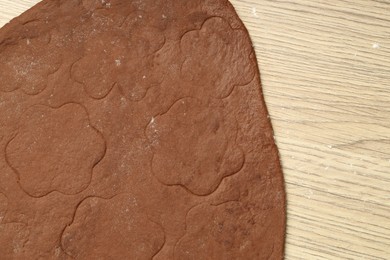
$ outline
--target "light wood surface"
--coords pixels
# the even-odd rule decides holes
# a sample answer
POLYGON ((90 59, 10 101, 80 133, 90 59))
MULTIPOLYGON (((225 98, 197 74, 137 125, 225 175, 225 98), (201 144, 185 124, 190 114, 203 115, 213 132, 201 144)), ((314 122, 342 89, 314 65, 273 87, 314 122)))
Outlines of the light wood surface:
MULTIPOLYGON (((390 0, 231 0, 249 30, 255 46, 261 71, 264 93, 275 131, 275 136, 281 155, 288 195, 288 221, 286 259, 390 259, 390 0)), ((0 0, 0 26, 38 2, 38 0, 0 0)))

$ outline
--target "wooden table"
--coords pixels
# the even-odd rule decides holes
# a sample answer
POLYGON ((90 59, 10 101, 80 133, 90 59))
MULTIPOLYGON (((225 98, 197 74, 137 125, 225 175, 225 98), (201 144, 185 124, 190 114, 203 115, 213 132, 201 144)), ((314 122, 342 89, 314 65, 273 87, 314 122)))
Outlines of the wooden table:
MULTIPOLYGON (((250 31, 259 60, 265 97, 269 109, 282 159, 288 195, 288 221, 286 259, 390 259, 390 0, 232 0, 233 4, 250 31)), ((0 26, 38 2, 38 0, 0 0, 0 26)))

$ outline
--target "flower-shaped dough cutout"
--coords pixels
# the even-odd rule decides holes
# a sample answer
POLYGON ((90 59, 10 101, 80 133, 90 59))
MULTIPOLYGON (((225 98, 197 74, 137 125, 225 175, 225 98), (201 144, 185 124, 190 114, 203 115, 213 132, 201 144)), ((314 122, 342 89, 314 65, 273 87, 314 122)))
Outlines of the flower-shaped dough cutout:
POLYGON ((72 75, 75 80, 83 84, 87 93, 93 98, 98 99, 105 97, 107 94, 117 82, 117 78, 121 68, 124 56, 125 56, 127 48, 127 41, 122 37, 113 33, 104 33, 98 37, 87 40, 85 47, 85 56, 81 58, 78 62, 76 62, 72 68, 72 75))
POLYGON ((84 55, 79 61, 75 63, 72 69, 73 78, 84 85, 87 93, 93 98, 98 99, 104 98, 116 84, 117 84, 123 95, 133 101, 139 101, 144 97, 148 89, 158 84, 162 81, 162 77, 158 70, 158 66, 154 62, 154 54, 165 44, 165 39, 162 33, 157 29, 148 25, 152 22, 141 12, 134 12, 128 16, 122 27, 127 29, 121 32, 114 30, 110 32, 97 32, 92 37, 87 40, 84 55))
POLYGON ((245 31, 232 29, 228 23, 222 18, 214 17, 205 21, 201 29, 188 32, 182 37, 181 44, 182 51, 186 58, 183 64, 181 73, 184 79, 196 86, 196 93, 206 93, 216 98, 223 98, 228 96, 235 86, 246 85, 250 83, 255 73, 255 67, 250 56, 253 52, 252 48, 247 43, 248 39, 245 31))
POLYGON ((28 39, 28 38, 19 40, 17 43, 4 47, 11 49, 3 52, 2 54, 0 48, 0 91, 9 92, 20 89, 25 93, 31 95, 35 95, 40 93, 46 88, 48 76, 58 70, 62 61, 61 55, 55 51, 48 51, 44 46, 48 45, 50 40, 50 35, 43 35, 38 38, 28 39))
POLYGON ((267 232, 267 225, 272 223, 257 223, 253 215, 242 206, 240 202, 233 201, 227 202, 217 206, 205 204, 202 204, 190 210, 186 220, 187 226, 186 234, 179 240, 175 247, 174 254, 174 259, 271 259, 272 250, 274 241, 270 239, 269 241, 263 241, 265 232, 267 232))
POLYGON ((83 201, 77 209, 73 222, 64 231, 61 238, 62 246, 67 254, 77 259, 151 259, 162 247, 165 240, 165 236, 161 227, 157 224, 151 221, 145 213, 139 206, 135 198, 128 194, 122 194, 111 199, 89 198, 83 201))
POLYGON ((87 112, 83 106, 77 104, 69 103, 59 108, 55 108, 39 105, 34 106, 25 112, 21 119, 17 135, 9 143, 6 148, 6 157, 9 164, 18 176, 20 184, 24 191, 30 195, 36 197, 41 197, 51 192, 56 191, 66 194, 75 194, 85 189, 90 183, 93 168, 103 157, 106 149, 105 142, 101 134, 95 129, 90 124, 87 112))
POLYGON ((129 50, 124 61, 124 72, 119 75, 118 81, 118 85, 121 90, 122 94, 130 100, 137 101, 141 100, 146 94, 147 90, 152 87, 157 86, 163 81, 162 67, 155 60, 157 53, 165 44, 165 38, 163 33, 162 33, 166 25, 162 17, 149 17, 151 15, 142 11, 138 11, 130 14, 127 18, 122 26, 127 32, 126 36, 129 40, 129 50))
POLYGON ((135 52, 138 57, 148 56, 154 53, 160 49, 164 45, 165 41, 165 37, 163 32, 167 25, 166 20, 160 16, 160 17, 151 16, 150 14, 142 11, 137 11, 131 13, 126 19, 121 27, 127 31, 127 35, 126 35, 129 39, 131 48, 135 52))
POLYGON ((167 185, 182 185, 196 195, 208 195, 217 189, 223 178, 238 172, 242 167, 244 160, 244 154, 235 142, 236 132, 236 121, 228 114, 224 110, 221 103, 207 103, 194 98, 185 98, 178 101, 165 113, 153 119, 147 128, 146 133, 152 145, 154 153, 152 164, 152 169, 158 180, 167 185))

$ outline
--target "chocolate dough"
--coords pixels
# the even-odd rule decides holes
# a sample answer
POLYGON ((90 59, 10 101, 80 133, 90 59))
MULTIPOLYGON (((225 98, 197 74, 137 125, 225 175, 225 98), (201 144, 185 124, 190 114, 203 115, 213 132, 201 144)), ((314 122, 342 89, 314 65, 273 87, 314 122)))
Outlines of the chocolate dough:
POLYGON ((279 259, 283 258, 285 230, 285 195, 282 175, 272 130, 262 95, 256 59, 248 33, 231 5, 225 0, 45 0, 0 29, 0 193, 0 259, 279 259))

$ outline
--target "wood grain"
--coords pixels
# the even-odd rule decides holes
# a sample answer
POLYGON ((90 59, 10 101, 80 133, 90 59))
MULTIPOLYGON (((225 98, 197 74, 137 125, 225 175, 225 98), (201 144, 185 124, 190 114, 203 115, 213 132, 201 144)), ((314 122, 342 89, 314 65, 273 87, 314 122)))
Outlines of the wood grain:
MULTIPOLYGON (((340 0, 334 1, 314 0, 231 0, 246 25, 252 37, 258 57, 262 78, 264 93, 275 131, 275 137, 280 150, 288 194, 288 221, 286 259, 390 259, 390 0, 340 0)), ((38 2, 38 0, 0 0, 0 26, 38 2)))

